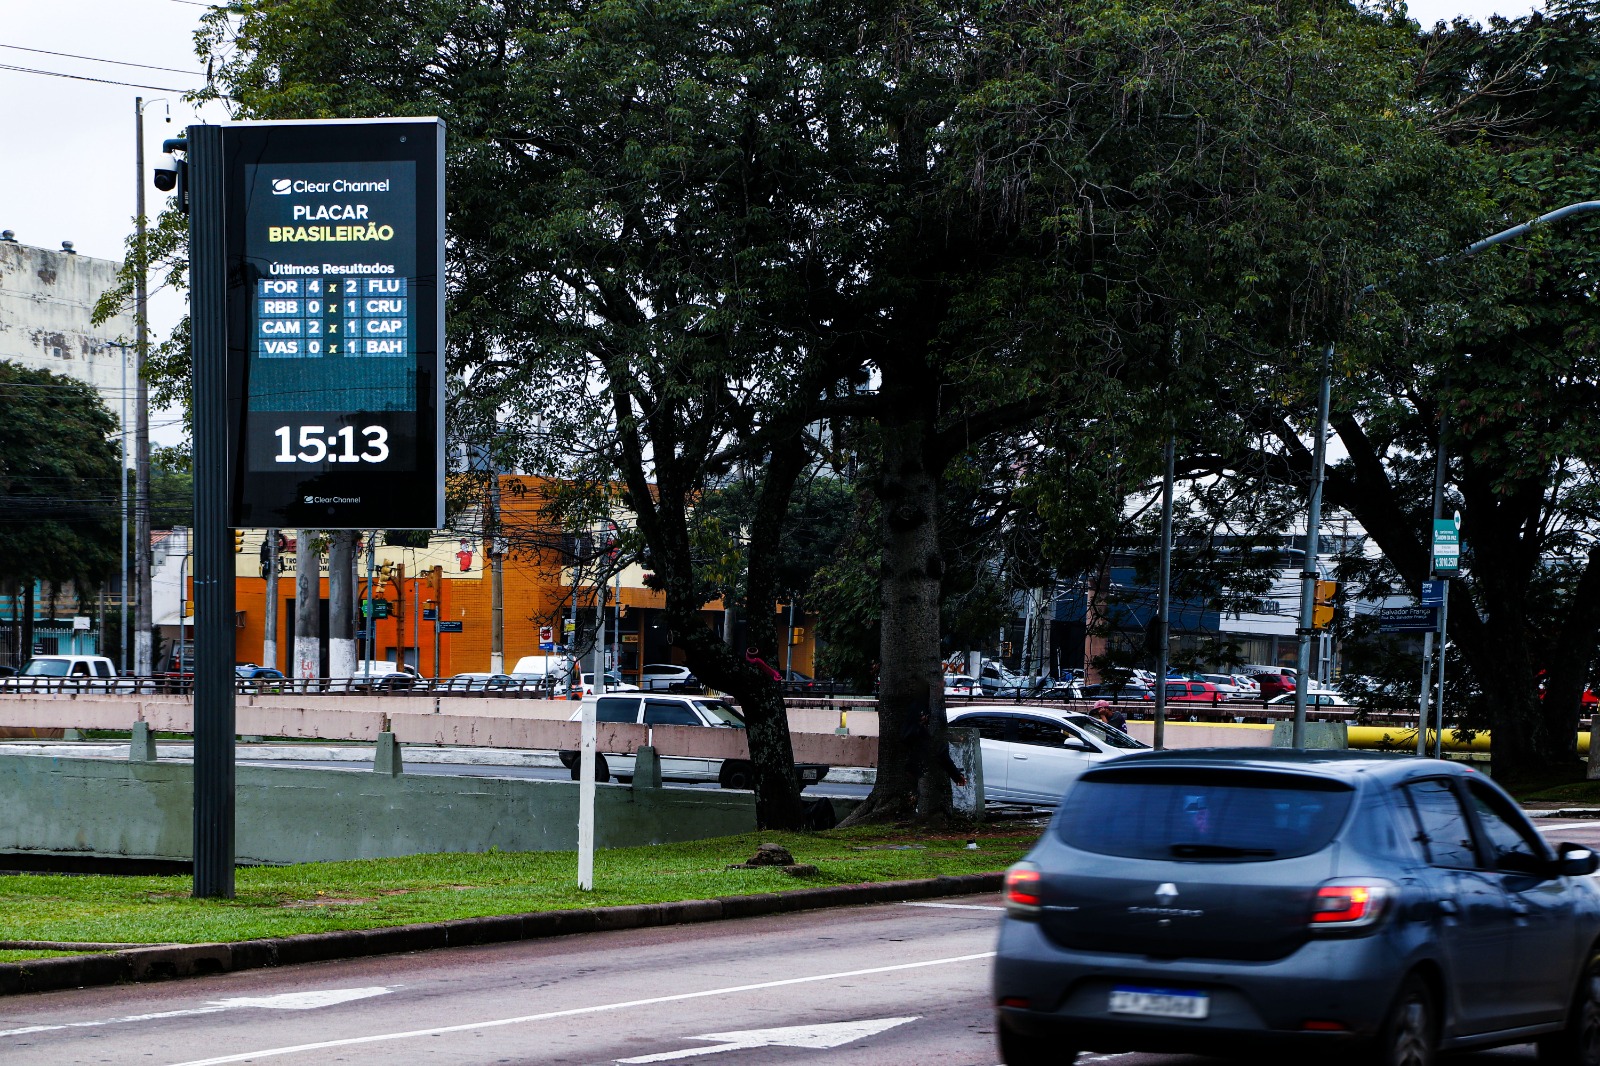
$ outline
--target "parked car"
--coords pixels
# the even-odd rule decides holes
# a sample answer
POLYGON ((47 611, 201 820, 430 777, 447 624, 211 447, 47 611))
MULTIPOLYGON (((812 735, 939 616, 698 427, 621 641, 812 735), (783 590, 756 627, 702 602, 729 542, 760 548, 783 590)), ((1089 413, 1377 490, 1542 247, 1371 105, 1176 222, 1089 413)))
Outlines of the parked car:
POLYGON ((1115 702, 1135 701, 1154 701, 1154 689, 1135 680, 1121 683, 1107 683, 1083 687, 1082 692, 1085 699, 1105 699, 1115 702))
POLYGON ((821 698, 839 695, 844 689, 843 684, 835 680, 817 679, 795 670, 788 670, 783 672, 782 690, 786 695, 821 698))
POLYGON ((1293 694, 1298 686, 1295 673, 1281 671, 1277 672, 1260 673, 1252 675, 1259 685, 1260 696, 1266 700, 1286 693, 1293 694))
MULTIPOLYGON (((594 705, 597 723, 627 723, 660 726, 689 726, 745 729, 745 721, 731 702, 704 696, 635 692, 631 694, 586 696, 582 703, 594 705)), ((725 760, 716 758, 663 755, 660 760, 663 780, 716 781, 724 788, 745 789, 753 787, 753 766, 746 760, 725 760)), ((597 759, 596 780, 605 781, 613 774, 622 782, 631 782, 636 755, 632 752, 600 752, 597 759)), ((830 768, 819 764, 796 764, 800 787, 823 780, 830 768)), ((578 751, 560 751, 559 759, 577 781, 581 770, 578 751)), ((584 710, 581 704, 568 720, 580 721, 584 710)))
MULTIPOLYGON (((636 692, 641 690, 639 686, 626 682, 617 674, 607 671, 604 675, 607 692, 636 692)), ((582 694, 586 696, 595 694, 594 673, 585 671, 582 675, 582 694)), ((554 698, 564 698, 570 695, 570 681, 557 682, 552 692, 554 698)))
POLYGON ((1245 699, 1253 699, 1258 698, 1258 687, 1242 685, 1235 675, 1206 673, 1199 676, 1200 680, 1206 681, 1216 686, 1226 700, 1245 699))
POLYGON ((645 664, 641 670, 639 688, 646 691, 668 691, 678 688, 698 687, 698 681, 688 667, 672 664, 645 664))
MULTIPOLYGON (((1349 707, 1353 705, 1338 692, 1321 692, 1307 691, 1307 705, 1321 707, 1349 707)), ((1265 702, 1267 707, 1281 708, 1286 706, 1293 707, 1296 701, 1296 695, 1293 691, 1275 697, 1265 702)))
POLYGON ((1431 1066, 1437 1053, 1539 1041, 1541 1063, 1574 1066, 1593 1062, 1600 997, 1600 900, 1594 851, 1576 844, 1549 845, 1505 791, 1461 764, 1340 752, 1236 750, 1140 752, 1081 774, 1032 852, 1008 872, 992 982, 1002 1060, 1013 1066, 1071 1063, 1080 1049, 1230 1056, 1269 1049, 1278 1057, 1431 1066))
POLYGON ((435 688, 448 692, 503 691, 518 688, 519 681, 507 673, 467 672, 454 675, 435 688))
POLYGON ((1203 703, 1216 705, 1224 702, 1225 697, 1215 684, 1206 681, 1184 680, 1169 680, 1165 684, 1165 698, 1167 703, 1203 703))
POLYGON ((1086 714, 980 706, 965 708, 949 716, 948 724, 979 730, 985 799, 1047 805, 1057 804, 1072 781, 1091 766, 1148 746, 1086 714))
POLYGON ((945 674, 944 679, 944 693, 948 696, 958 696, 969 697, 982 695, 982 690, 976 678, 963 674, 945 674))
POLYGON ((118 681, 115 666, 108 657, 95 655, 58 654, 35 656, 27 660, 14 676, 0 678, 0 690, 9 691, 124 692, 133 691, 133 681, 118 681))
POLYGON ((275 668, 258 666, 254 664, 239 664, 235 666, 236 686, 238 691, 249 693, 277 693, 285 691, 289 685, 289 680, 283 672, 275 668))
POLYGON ((1049 700, 1080 700, 1084 698, 1084 687, 1080 679, 1067 679, 1056 681, 1038 692, 1039 698, 1049 700))

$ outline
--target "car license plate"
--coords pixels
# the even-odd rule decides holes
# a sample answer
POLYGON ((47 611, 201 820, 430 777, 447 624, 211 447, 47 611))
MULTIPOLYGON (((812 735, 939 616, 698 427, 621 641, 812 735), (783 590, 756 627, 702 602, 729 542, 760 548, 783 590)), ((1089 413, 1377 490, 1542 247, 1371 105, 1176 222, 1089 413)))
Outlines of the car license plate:
POLYGON ((1109 1012, 1146 1016, 1200 1019, 1207 1018, 1209 1011, 1209 997, 1203 993, 1161 989, 1117 987, 1110 993, 1109 1012))

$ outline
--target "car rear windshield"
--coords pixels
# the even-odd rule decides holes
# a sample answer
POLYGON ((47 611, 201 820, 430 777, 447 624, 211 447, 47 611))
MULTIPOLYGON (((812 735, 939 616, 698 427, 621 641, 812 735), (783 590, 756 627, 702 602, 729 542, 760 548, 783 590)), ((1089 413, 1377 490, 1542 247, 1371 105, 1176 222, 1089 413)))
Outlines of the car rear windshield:
POLYGON ((1057 821, 1059 836, 1070 846, 1095 853, 1143 859, 1241 862, 1291 858, 1317 852, 1330 842, 1351 806, 1354 790, 1341 781, 1301 774, 1234 769, 1110 767, 1086 773, 1068 793, 1057 821))
POLYGON ((65 660, 43 660, 35 659, 26 663, 21 672, 23 676, 67 676, 69 663, 65 660))

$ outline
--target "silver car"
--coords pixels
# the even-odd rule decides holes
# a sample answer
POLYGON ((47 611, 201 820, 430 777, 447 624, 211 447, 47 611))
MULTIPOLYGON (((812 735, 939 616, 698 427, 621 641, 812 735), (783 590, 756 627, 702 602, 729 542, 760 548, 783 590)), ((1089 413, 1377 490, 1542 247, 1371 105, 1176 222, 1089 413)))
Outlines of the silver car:
POLYGON ((1350 753, 1215 749, 1140 753, 1081 774, 1032 853, 1008 872, 993 982, 1001 1055, 1012 1066, 1071 1063, 1080 1050, 1234 1054, 1251 1050, 1320 1055, 1397 1066, 1430 1066, 1437 1053, 1537 1041, 1544 1066, 1593 1066, 1600 1058, 1600 894, 1592 877, 1598 857, 1578 844, 1550 847, 1505 792, 1461 764, 1350 753))

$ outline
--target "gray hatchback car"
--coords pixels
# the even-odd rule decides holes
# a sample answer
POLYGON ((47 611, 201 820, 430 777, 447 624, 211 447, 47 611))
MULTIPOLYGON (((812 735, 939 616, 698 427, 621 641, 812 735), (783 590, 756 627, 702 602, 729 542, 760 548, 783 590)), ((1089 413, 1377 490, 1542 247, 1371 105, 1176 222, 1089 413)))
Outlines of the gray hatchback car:
POLYGON ((1549 846, 1511 799, 1485 776, 1453 763, 1346 753, 1245 750, 1136 753, 1084 773, 1068 791, 1048 830, 1026 859, 1009 870, 993 982, 1001 1056, 1012 1066, 1069 1063, 1079 1050, 1235 1053, 1259 1049, 1322 1051, 1375 1063, 1429 1066, 1438 1052, 1537 1041, 1543 1064, 1600 1065, 1600 891, 1592 877, 1598 857, 1582 845, 1549 846))

